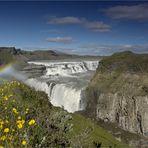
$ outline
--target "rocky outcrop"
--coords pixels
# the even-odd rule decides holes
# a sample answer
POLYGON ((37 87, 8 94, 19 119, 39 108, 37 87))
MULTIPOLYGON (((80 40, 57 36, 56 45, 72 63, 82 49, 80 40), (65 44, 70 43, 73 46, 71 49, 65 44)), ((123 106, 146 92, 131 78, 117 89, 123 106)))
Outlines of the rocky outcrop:
MULTIPOLYGON (((108 86, 108 89, 102 88, 105 84, 101 83, 102 87, 97 89, 96 91, 95 85, 92 80, 92 85, 89 86, 88 91, 89 92, 91 92, 91 99, 96 98, 94 99, 96 103, 95 107, 92 107, 93 112, 96 117, 96 119, 101 119, 105 121, 106 122, 114 122, 116 123, 125 130, 143 135, 148 135, 148 103, 147 86, 146 86, 148 82, 147 75, 142 75, 130 74, 122 73, 121 75, 116 78, 113 82, 110 82, 110 86, 108 86)), ((113 73, 109 76, 108 74, 104 75, 104 83, 112 79, 115 77, 115 73, 113 73)), ((90 103, 92 100, 89 102, 88 109, 91 109, 91 105, 93 105, 94 106, 94 104, 90 103)))
POLYGON ((41 76, 45 74, 46 72, 46 67, 44 65, 40 65, 30 64, 31 65, 26 65, 26 67, 24 67, 22 71, 26 73, 24 74, 26 74, 30 77, 41 76))
POLYGON ((124 53, 116 54, 110 57, 106 58, 101 61, 99 66, 94 77, 91 81, 89 85, 86 90, 87 102, 86 112, 88 116, 95 118, 98 122, 100 120, 108 123, 113 123, 117 125, 124 130, 137 134, 144 136, 148 136, 148 72, 148 55, 140 55, 134 54, 130 52, 126 52, 124 53))
POLYGON ((113 94, 109 93, 110 94, 100 94, 98 101, 98 103, 96 109, 96 117, 97 119, 101 118, 102 119, 106 122, 116 122, 121 127, 125 130, 127 130, 131 132, 138 133, 144 135, 148 135, 148 97, 144 96, 139 96, 135 97, 133 96, 129 96, 128 101, 125 96, 118 95, 118 93, 113 94))

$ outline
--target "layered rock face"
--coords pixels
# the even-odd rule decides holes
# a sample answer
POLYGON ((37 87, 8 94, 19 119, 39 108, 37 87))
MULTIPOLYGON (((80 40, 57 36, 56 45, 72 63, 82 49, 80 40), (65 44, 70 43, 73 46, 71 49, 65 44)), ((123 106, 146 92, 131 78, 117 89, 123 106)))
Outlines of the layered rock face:
POLYGON ((105 122, 109 122, 116 123, 123 129, 141 135, 148 136, 148 71, 147 73, 148 67, 148 55, 139 55, 127 52, 119 54, 114 55, 103 60, 101 62, 94 77, 90 83, 86 91, 87 95, 87 106, 86 110, 89 115, 94 117, 98 120, 102 120, 105 122))
MULTIPOLYGON (((138 81, 143 83, 146 78, 146 75, 144 79, 142 76, 127 74, 122 74, 115 83, 117 83, 113 85, 118 85, 118 87, 119 87, 117 91, 113 92, 102 93, 98 94, 96 109, 96 117, 97 119, 101 118, 102 119, 106 122, 116 122, 121 127, 125 130, 136 133, 144 135, 148 135, 148 96, 143 94, 138 94, 137 95, 138 91, 143 91, 144 87, 139 82, 139 85, 134 84, 134 81, 138 82, 138 81), (122 85, 120 80, 122 80, 122 85), (133 80, 133 82, 129 81, 133 80)), ((113 86, 111 87, 115 87, 117 86, 113 86)))
POLYGON ((46 74, 46 67, 43 65, 39 65, 29 64, 31 65, 26 65, 26 67, 24 67, 22 71, 26 74, 24 75, 28 75, 28 77, 33 77, 42 76, 45 72, 46 74))

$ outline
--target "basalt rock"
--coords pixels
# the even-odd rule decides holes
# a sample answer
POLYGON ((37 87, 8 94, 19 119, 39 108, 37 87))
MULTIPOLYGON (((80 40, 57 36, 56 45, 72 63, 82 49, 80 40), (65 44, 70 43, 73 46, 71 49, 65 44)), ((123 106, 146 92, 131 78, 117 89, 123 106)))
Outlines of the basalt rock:
POLYGON ((126 52, 122 53, 119 53, 112 56, 106 58, 101 61, 99 66, 94 77, 91 81, 89 85, 86 90, 87 102, 87 106, 85 111, 87 115, 97 120, 97 121, 101 120, 107 123, 113 123, 117 125, 122 129, 126 131, 147 137, 148 135, 148 55, 142 55, 134 54, 130 52, 126 52))

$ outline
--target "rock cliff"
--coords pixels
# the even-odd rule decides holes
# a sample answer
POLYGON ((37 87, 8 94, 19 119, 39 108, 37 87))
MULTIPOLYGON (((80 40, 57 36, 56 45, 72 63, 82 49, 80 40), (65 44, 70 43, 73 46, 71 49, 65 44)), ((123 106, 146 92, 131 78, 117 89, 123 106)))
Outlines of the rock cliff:
POLYGON ((105 122, 114 123, 123 129, 130 132, 144 136, 148 136, 148 55, 140 55, 129 52, 125 52, 121 53, 117 53, 109 57, 104 58, 100 63, 94 77, 91 81, 86 91, 87 101, 86 113, 90 116, 98 120, 102 120, 105 122))

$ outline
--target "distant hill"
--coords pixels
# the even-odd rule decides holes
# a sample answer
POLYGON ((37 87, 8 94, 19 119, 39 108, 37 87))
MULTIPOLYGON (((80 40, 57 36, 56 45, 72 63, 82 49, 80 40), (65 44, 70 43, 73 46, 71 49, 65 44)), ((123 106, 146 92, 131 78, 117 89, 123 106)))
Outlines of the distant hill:
POLYGON ((116 53, 111 56, 107 57, 105 57, 101 62, 100 60, 100 64, 98 68, 98 71, 117 71, 126 72, 124 71, 133 72, 148 72, 148 54, 136 54, 130 51, 124 51, 126 52, 116 53))
POLYGON ((19 49, 14 48, 16 47, 0 47, 0 63, 3 64, 8 63, 14 61, 20 61, 37 60, 44 60, 57 59, 68 58, 76 56, 74 55, 70 55, 63 53, 58 53, 54 51, 49 50, 47 51, 40 51, 42 50, 34 51, 26 51, 19 49))
POLYGON ((48 50, 43 50, 27 51, 19 49, 17 49, 14 47, 0 47, 0 64, 6 64, 12 62, 16 62, 23 63, 27 61, 38 60, 53 60, 64 59, 81 58, 94 58, 98 59, 100 57, 98 56, 91 56, 85 55, 83 56, 71 54, 64 53, 56 51, 48 50))

